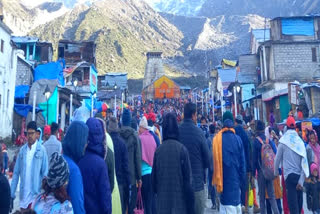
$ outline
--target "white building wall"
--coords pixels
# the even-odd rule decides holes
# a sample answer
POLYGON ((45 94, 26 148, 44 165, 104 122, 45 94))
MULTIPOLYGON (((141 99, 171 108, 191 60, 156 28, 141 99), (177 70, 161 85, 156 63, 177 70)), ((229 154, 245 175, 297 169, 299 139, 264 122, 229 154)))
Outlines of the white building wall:
POLYGON ((10 137, 12 132, 13 116, 14 97, 15 89, 16 74, 17 62, 17 57, 15 49, 11 46, 11 35, 4 29, 0 26, 0 46, 3 39, 4 45, 3 52, 0 51, 0 110, 0 137, 4 138, 6 137, 10 137))

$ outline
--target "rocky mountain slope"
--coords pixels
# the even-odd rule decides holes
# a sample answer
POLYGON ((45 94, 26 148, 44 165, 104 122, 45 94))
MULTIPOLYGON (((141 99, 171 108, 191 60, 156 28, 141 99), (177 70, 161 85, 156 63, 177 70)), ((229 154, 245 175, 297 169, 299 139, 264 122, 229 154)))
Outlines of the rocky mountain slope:
POLYGON ((66 13, 68 10, 62 3, 48 2, 41 4, 34 8, 30 9, 21 4, 19 0, 0 0, 0 6, 3 10, 4 18, 5 23, 11 28, 15 35, 26 35, 30 31, 39 25, 44 24, 55 19, 56 18, 66 13))
POLYGON ((94 40, 97 45, 97 50, 96 54, 97 62, 97 66, 100 74, 111 72, 120 72, 127 71, 130 78, 139 78, 143 76, 146 59, 145 53, 154 50, 160 50, 164 52, 164 56, 169 58, 182 54, 179 50, 183 35, 178 29, 157 13, 147 4, 140 0, 104 0, 93 3, 90 7, 84 5, 78 6, 64 15, 52 21, 33 30, 32 34, 41 38, 41 39, 53 42, 55 48, 60 39, 81 40, 94 40))

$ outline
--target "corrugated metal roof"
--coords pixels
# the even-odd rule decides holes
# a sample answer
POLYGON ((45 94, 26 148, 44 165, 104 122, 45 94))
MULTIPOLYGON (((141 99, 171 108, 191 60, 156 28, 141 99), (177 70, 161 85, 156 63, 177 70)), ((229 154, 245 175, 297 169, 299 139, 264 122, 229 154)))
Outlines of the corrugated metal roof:
POLYGON ((262 42, 270 40, 270 29, 253 29, 252 32, 252 34, 258 42, 262 42))
POLYGON ((11 38, 13 42, 18 43, 35 43, 39 41, 39 38, 35 37, 23 36, 25 37, 13 36, 11 38))
POLYGON ((115 85, 116 83, 117 87, 118 87, 123 90, 123 89, 127 89, 127 74, 125 73, 109 73, 105 76, 104 85, 108 85, 107 84, 111 87, 115 85))

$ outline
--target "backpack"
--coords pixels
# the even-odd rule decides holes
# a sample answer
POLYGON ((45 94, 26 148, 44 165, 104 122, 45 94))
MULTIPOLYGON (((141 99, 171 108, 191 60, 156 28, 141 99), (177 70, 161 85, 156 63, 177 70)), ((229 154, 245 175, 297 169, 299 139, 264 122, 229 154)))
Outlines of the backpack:
POLYGON ((257 140, 262 144, 261 151, 261 163, 259 164, 263 174, 266 180, 271 180, 275 179, 276 176, 274 174, 274 163, 275 155, 271 146, 268 139, 267 139, 265 144, 262 139, 259 137, 257 137, 257 140))

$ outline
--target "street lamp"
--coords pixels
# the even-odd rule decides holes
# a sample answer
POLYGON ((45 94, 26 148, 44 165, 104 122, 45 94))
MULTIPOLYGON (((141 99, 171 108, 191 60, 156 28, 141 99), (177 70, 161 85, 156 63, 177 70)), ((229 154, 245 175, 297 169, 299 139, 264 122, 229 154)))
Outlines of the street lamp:
POLYGON ((237 94, 238 93, 240 93, 241 88, 238 84, 236 87, 237 94))
POLYGON ((114 88, 115 91, 117 89, 117 85, 115 81, 114 88))
POLYGON ((50 90, 47 84, 45 91, 44 90, 44 95, 45 95, 47 102, 47 124, 48 126, 48 122, 49 108, 48 101, 51 94, 50 90))

